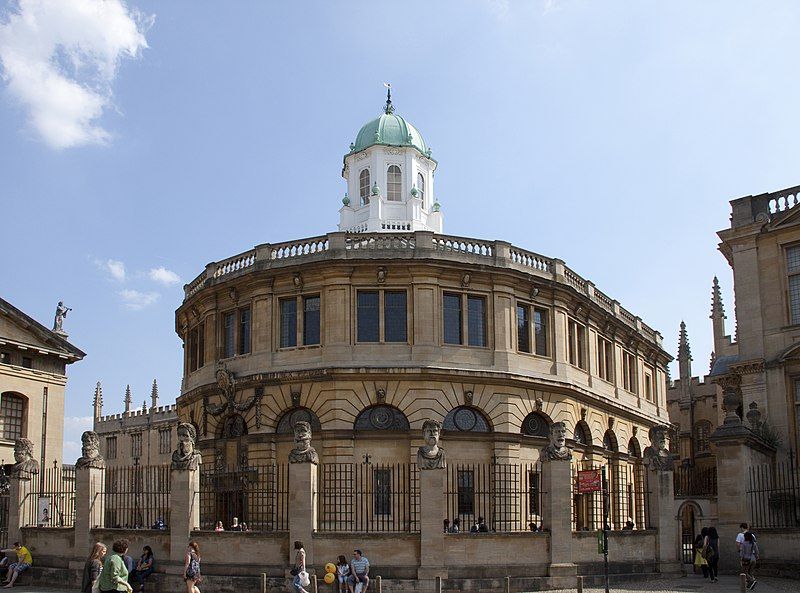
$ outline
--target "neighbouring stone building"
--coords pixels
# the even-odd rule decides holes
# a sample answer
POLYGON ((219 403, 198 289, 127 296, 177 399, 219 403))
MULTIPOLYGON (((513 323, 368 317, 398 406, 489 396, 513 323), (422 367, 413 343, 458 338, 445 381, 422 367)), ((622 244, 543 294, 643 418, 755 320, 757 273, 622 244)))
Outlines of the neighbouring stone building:
POLYGON ((685 325, 681 325, 678 352, 680 376, 668 389, 669 415, 678 435, 680 459, 675 474, 676 509, 682 523, 684 550, 690 553, 690 539, 704 525, 717 524, 734 534, 740 521, 748 520, 759 528, 784 530, 800 527, 796 519, 800 510, 797 459, 800 400, 800 212, 797 187, 731 200, 730 227, 719 231, 719 248, 733 270, 735 302, 735 338, 726 333, 726 315, 717 278, 713 279, 711 307, 713 350, 708 374, 702 378, 692 377, 692 359, 685 325), (731 463, 731 451, 738 448, 737 463, 731 463), (735 484, 733 493, 725 484, 735 484), (718 498, 717 491, 727 494, 718 498))
POLYGON ((160 406, 157 382, 154 378, 150 396, 150 406, 145 399, 141 407, 133 408, 131 388, 128 384, 124 397, 124 412, 103 416, 103 395, 101 383, 97 383, 93 400, 93 429, 100 438, 100 451, 109 468, 123 468, 138 465, 161 465, 169 463, 171 454, 174 448, 176 430, 178 422, 175 403, 160 406))
POLYGON ((5 300, 0 297, 0 463, 14 463, 14 440, 21 438, 29 439, 33 444, 34 458, 42 465, 62 462, 65 385, 67 381, 66 366, 84 358, 85 354, 66 340, 66 333, 49 329, 5 300))

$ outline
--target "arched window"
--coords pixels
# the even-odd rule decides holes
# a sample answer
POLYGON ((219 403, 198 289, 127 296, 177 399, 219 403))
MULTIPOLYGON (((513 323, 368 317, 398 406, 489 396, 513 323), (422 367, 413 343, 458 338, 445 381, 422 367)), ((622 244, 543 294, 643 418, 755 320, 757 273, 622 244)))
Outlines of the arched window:
POLYGON ((310 409, 303 407, 296 407, 287 411, 282 415, 277 424, 276 433, 281 434, 289 434, 293 433, 293 428, 296 423, 302 421, 308 422, 311 426, 312 434, 321 430, 321 424, 316 414, 310 409))
POLYGON ((408 431, 411 428, 405 414, 395 407, 387 405, 375 405, 364 410, 359 414, 354 423, 354 429, 367 431, 384 430, 408 431))
POLYGON ((641 458, 642 454, 640 445, 635 437, 631 437, 628 443, 628 455, 633 458, 641 458))
POLYGON ((425 181, 424 177, 422 173, 418 173, 417 180, 417 185, 418 195, 422 202, 423 207, 425 207, 425 181))
POLYGON ((359 175, 359 194, 362 207, 363 205, 369 204, 370 186, 370 174, 368 169, 363 169, 359 175))
POLYGON ((591 446, 592 444, 591 432, 588 426, 585 421, 579 421, 576 425, 574 432, 574 441, 578 444, 586 446, 591 446))
POLYGON ((613 431, 609 429, 605 433, 603 439, 603 448, 610 452, 618 452, 618 444, 616 436, 613 431))
POLYGON ((387 200, 392 201, 402 201, 402 180, 400 167, 396 165, 390 165, 387 170, 387 200))
POLYGON ((521 431, 525 435, 549 438, 549 433, 550 419, 544 414, 537 412, 532 412, 526 416, 522 424, 521 431))
POLYGON ((489 422, 481 412, 473 408, 465 406, 460 406, 450 411, 444 419, 443 429, 456 432, 481 432, 485 433, 491 431, 489 422))
POLYGON ((3 439, 10 440, 14 440, 22 437, 22 428, 23 424, 26 400, 24 397, 9 392, 3 393, 0 399, 0 433, 3 439))
POLYGON ((712 423, 706 420, 702 420, 695 423, 694 429, 695 449, 695 453, 702 453, 710 451, 710 437, 712 430, 712 423))

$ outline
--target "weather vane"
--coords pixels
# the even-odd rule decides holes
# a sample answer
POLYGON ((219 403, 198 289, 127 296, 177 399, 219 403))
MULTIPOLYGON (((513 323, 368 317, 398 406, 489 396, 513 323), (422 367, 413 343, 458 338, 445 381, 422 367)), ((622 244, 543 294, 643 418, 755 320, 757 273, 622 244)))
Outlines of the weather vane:
POLYGON ((394 112, 394 108, 392 104, 391 97, 391 84, 387 82, 384 82, 384 85, 387 89, 387 99, 385 109, 385 114, 390 114, 394 112))

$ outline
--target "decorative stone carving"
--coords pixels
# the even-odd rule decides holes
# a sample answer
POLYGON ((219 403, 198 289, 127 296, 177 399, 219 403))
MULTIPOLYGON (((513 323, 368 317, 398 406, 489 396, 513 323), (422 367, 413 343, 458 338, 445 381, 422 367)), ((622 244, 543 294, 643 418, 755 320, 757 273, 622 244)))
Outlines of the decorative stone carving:
POLYGON ((237 438, 247 434, 247 427, 244 418, 238 414, 227 416, 224 423, 222 436, 225 438, 237 438))
POLYGON ((361 412, 356 419, 354 426, 354 430, 390 430, 405 431, 409 430, 409 424, 407 419, 401 411, 389 405, 375 405, 361 412))
POLYGON ((33 445, 32 441, 26 438, 20 438, 15 441, 14 448, 14 457, 16 462, 11 471, 12 476, 24 479, 29 479, 31 475, 39 473, 39 463, 33 457, 33 445))
POLYGON ((296 407, 300 406, 301 393, 298 391, 294 391, 296 392, 291 392, 291 396, 292 406, 296 407))
POLYGON ((540 412, 543 410, 543 400, 541 397, 537 397, 535 401, 535 409, 540 412))
POLYGON ((377 271, 377 282, 380 283, 385 283, 387 276, 387 269, 384 267, 379 267, 377 271))
POLYGON ((445 451, 439 445, 442 424, 437 421, 429 419, 424 422, 422 430, 425 444, 418 449, 417 456, 417 465, 420 470, 446 469, 445 451))
POLYGON ((530 295, 532 299, 536 298, 538 296, 540 292, 540 288, 536 285, 532 285, 530 292, 530 295))
POLYGON ((585 421, 588 413, 588 409, 584 407, 583 406, 580 410, 581 420, 585 421))
POLYGON ((93 431, 85 431, 82 435, 82 456, 77 460, 75 465, 76 469, 91 468, 104 469, 106 464, 104 459, 101 457, 99 449, 100 442, 98 434, 93 431))
POLYGON ((613 429, 615 421, 614 417, 609 417, 608 420, 608 429, 611 430, 613 429))
POLYGON ((566 445, 567 431, 566 426, 564 422, 555 422, 551 424, 549 433, 550 443, 540 451, 540 461, 544 462, 551 461, 563 461, 572 459, 572 450, 566 445))
POLYGON ((749 410, 746 415, 746 417, 751 426, 751 429, 754 431, 758 430, 761 426, 761 412, 758 408, 758 404, 754 401, 749 404, 749 410))
POLYGON ((381 404, 385 404, 386 400, 386 393, 385 389, 380 388, 376 390, 376 403, 381 404))
POLYGON ((301 274, 296 272, 293 276, 293 283, 295 287, 295 289, 299 291, 302 290, 303 286, 303 279, 301 274))
POLYGON ((465 391, 464 394, 464 404, 469 406, 473 405, 473 391, 465 391))
POLYGON ((235 287, 231 287, 229 291, 229 296, 231 300, 234 304, 237 304, 239 300, 239 296, 238 291, 235 287))
POLYGON ((248 411, 256 405, 256 413, 257 425, 260 424, 260 404, 262 396, 257 392, 246 401, 241 403, 236 402, 236 379, 234 374, 226 369, 223 363, 219 363, 216 373, 217 384, 220 390, 224 400, 221 404, 208 403, 208 397, 204 398, 204 434, 208 433, 206 424, 208 412, 214 417, 224 416, 223 435, 241 436, 247 432, 246 422, 240 414, 248 411))
POLYGON ((311 445, 312 432, 311 431, 311 425, 307 422, 301 421, 296 423, 293 427, 295 446, 289 453, 289 463, 308 463, 319 464, 318 454, 311 445))
POLYGON ((462 277, 461 282, 462 287, 468 287, 471 281, 471 274, 467 273, 464 273, 462 277))
POLYGON ((668 427, 663 425, 657 425, 649 429, 649 436, 651 445, 644 449, 644 464, 652 470, 659 471, 668 471, 673 469, 673 458, 667 448, 666 443, 668 427))
POLYGON ((172 454, 171 470, 196 470, 201 465, 202 461, 201 454, 195 450, 196 436, 196 431, 193 425, 188 423, 180 423, 177 429, 178 445, 176 450, 172 454))

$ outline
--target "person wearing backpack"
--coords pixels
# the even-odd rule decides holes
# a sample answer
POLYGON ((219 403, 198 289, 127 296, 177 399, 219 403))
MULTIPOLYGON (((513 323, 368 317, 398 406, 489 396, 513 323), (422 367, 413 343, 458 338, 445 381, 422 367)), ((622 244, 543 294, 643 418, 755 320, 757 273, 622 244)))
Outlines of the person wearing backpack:
POLYGON ((746 576, 747 587, 750 590, 754 589, 757 582, 752 573, 759 558, 759 553, 757 544, 754 535, 748 531, 743 534, 743 540, 740 546, 739 551, 742 571, 746 576))

